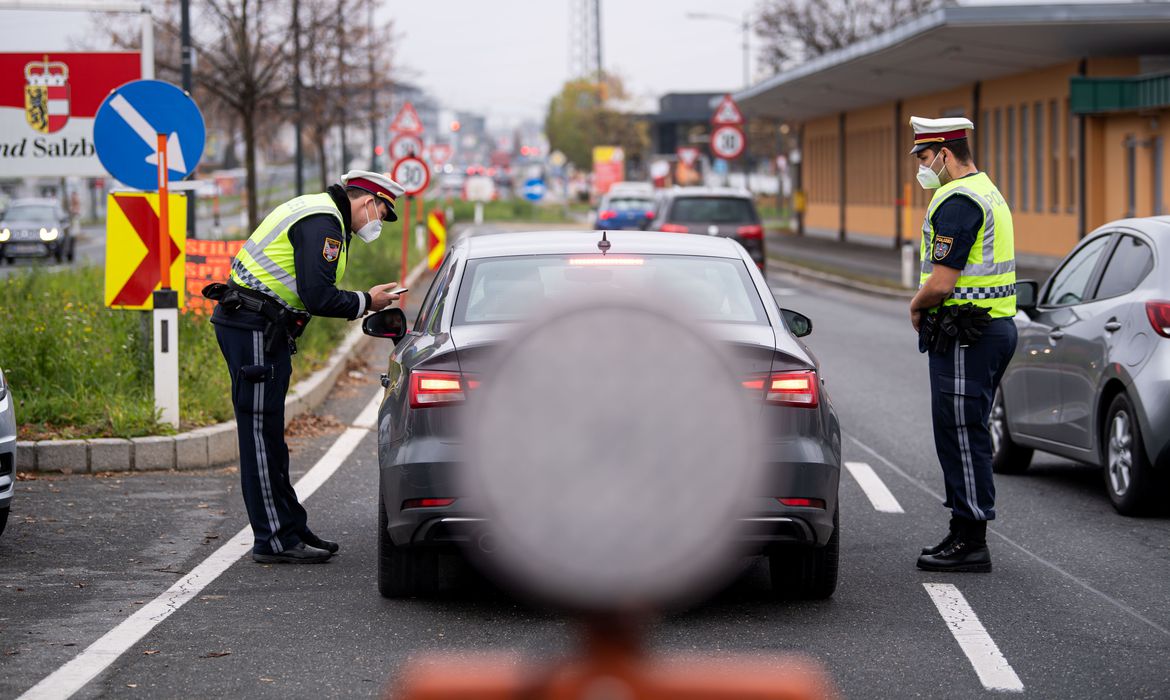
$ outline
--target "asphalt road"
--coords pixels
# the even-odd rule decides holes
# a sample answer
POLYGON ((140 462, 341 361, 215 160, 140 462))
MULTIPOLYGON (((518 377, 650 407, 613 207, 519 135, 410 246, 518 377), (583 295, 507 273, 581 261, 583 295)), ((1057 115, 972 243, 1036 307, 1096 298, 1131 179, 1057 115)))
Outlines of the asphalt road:
MULTIPOLYGON (((1041 454, 1027 475, 997 478, 1000 518, 988 532, 996 569, 992 574, 932 575, 915 570, 916 550, 941 538, 947 517, 940 500, 942 485, 931 438, 925 357, 918 354, 903 304, 781 276, 772 277, 781 304, 809 315, 816 325, 811 339, 843 426, 846 461, 868 464, 898 506, 847 474, 841 479, 842 579, 835 597, 823 602, 777 602, 770 597, 767 570, 760 560, 745 561, 742 576, 710 601, 663 620, 652 636, 656 649, 692 652, 800 652, 823 662, 846 698, 999 696, 1016 678, 1024 696, 1042 698, 1157 698, 1170 696, 1170 518, 1124 519, 1111 509, 1098 471, 1041 454)), ((572 644, 572 623, 512 601, 454 563, 444 591, 427 600, 380 599, 375 584, 376 484, 375 434, 343 432, 379 392, 377 377, 389 348, 379 345, 333 395, 293 442, 293 471, 300 476, 345 434, 361 437, 347 460, 306 500, 314 530, 341 541, 342 552, 325 566, 260 566, 243 557, 86 683, 77 697, 376 697, 408 656, 421 650, 515 649, 538 657, 557 653, 572 644)), ((149 473, 38 478, 19 482, 8 532, 0 539, 0 696, 17 697, 166 590, 246 525, 234 468, 196 473, 149 473)))

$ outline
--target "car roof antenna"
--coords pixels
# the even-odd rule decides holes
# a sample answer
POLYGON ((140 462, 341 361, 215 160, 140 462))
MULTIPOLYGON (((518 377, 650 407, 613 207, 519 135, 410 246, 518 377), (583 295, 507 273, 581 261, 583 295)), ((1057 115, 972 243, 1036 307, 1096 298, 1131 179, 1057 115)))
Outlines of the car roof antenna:
POLYGON ((597 243, 597 247, 601 252, 603 256, 607 254, 612 245, 607 238, 607 232, 603 230, 603 235, 601 240, 597 243))

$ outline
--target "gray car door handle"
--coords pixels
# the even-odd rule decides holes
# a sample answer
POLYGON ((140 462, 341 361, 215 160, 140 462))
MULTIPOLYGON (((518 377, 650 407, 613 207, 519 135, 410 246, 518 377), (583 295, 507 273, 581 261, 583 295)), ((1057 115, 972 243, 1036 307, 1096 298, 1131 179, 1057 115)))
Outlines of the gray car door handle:
POLYGON ((1054 341, 1062 339, 1065 335, 1064 331, 1058 330, 1054 330, 1049 333, 1049 338, 1054 341))
POLYGON ((1122 324, 1116 320, 1110 320, 1104 325, 1104 329, 1109 332, 1116 332, 1122 328, 1122 324))

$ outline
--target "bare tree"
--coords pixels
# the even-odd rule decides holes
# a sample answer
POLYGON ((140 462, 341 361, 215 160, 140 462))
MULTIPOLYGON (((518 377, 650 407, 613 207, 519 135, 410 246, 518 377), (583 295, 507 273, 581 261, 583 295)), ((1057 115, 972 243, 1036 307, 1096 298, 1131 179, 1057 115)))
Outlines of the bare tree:
MULTIPOLYGON (((389 104, 389 93, 393 86, 392 73, 392 24, 350 26, 339 43, 336 0, 299 0, 302 26, 302 83, 301 118, 306 140, 311 146, 316 158, 322 190, 329 184, 327 138, 332 129, 348 125, 359 129, 384 116, 389 104), (370 112, 370 91, 375 92, 374 113, 370 112)), ((382 4, 380 0, 375 0, 375 9, 382 4)))
POLYGON ((764 44, 760 54, 761 60, 774 71, 779 71, 829 52, 849 46, 861 40, 892 28, 926 11, 936 4, 936 0, 761 0, 758 6, 755 32, 764 44))

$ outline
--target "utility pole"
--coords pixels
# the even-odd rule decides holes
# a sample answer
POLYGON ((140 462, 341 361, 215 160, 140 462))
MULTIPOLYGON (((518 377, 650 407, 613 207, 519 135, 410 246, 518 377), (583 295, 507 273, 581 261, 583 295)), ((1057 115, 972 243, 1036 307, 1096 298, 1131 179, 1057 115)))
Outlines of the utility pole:
POLYGON ((378 138, 376 112, 376 89, 374 43, 374 0, 368 0, 367 5, 368 14, 367 29, 369 33, 368 41, 369 79, 369 121, 371 141, 370 147, 371 170, 377 170, 377 145, 378 138))
POLYGON ((303 125, 301 95, 302 86, 301 82, 301 28, 299 18, 299 10, 300 0, 292 0, 292 14, 294 54, 293 106, 294 112, 295 154, 295 191, 297 196, 304 195, 303 158, 303 125))
POLYGON ((192 90, 192 56, 190 14, 190 0, 181 0, 181 71, 182 89, 189 94, 192 90))
POLYGON ((339 168, 343 174, 347 169, 348 157, 346 139, 345 116, 344 104, 347 97, 346 92, 346 67, 344 58, 345 52, 345 8, 343 0, 338 0, 338 16, 337 33, 338 55, 338 83, 339 95, 337 100, 338 114, 338 123, 340 139, 341 160, 339 168))

